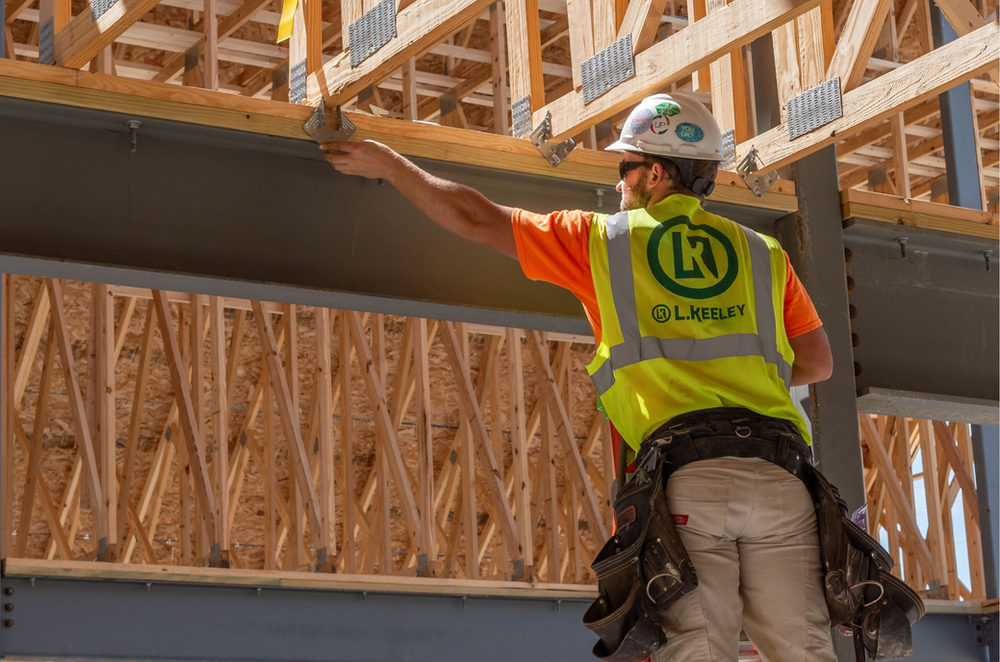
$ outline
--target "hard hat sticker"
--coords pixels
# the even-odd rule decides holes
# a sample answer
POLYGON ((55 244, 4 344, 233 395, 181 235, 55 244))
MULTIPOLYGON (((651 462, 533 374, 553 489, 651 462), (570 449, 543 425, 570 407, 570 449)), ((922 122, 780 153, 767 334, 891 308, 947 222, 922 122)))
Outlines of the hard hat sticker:
POLYGON ((649 130, 654 117, 653 113, 648 110, 639 110, 631 120, 630 127, 633 135, 639 135, 649 130))
POLYGON ((669 131, 670 123, 668 118, 662 115, 657 115, 653 120, 651 125, 653 132, 659 135, 663 135, 669 131))
POLYGON ((656 110, 658 114, 665 116, 673 116, 680 113, 680 108, 676 103, 670 102, 664 102, 656 105, 656 110))
POLYGON ((687 142, 700 142, 704 137, 704 133, 702 129, 696 125, 689 123, 684 123, 677 126, 676 133, 679 138, 687 142))

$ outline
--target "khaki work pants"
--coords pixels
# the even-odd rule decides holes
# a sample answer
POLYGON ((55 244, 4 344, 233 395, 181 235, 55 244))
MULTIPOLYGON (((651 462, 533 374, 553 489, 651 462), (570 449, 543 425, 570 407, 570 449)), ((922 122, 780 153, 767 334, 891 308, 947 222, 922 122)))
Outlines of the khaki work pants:
POLYGON ((670 476, 666 489, 669 507, 698 575, 699 587, 674 604, 660 622, 668 641, 653 655, 653 662, 737 662, 740 630, 744 628, 764 662, 836 662, 831 635, 829 615, 824 596, 816 519, 812 500, 802 481, 775 464, 756 458, 722 458, 691 463, 670 476))

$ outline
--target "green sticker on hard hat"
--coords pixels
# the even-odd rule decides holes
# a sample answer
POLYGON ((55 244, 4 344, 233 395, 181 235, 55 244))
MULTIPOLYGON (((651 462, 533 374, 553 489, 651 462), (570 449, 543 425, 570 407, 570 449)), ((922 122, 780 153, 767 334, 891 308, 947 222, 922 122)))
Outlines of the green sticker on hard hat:
POLYGON ((662 115, 657 115, 653 120, 651 126, 653 132, 659 135, 663 135, 669 131, 670 123, 668 118, 662 115))
POLYGON ((679 138, 687 142, 700 142, 704 137, 704 133, 702 129, 696 125, 689 123, 682 123, 676 127, 676 133, 679 138))
POLYGON ((668 116, 666 117, 674 116, 680 113, 680 108, 676 103, 670 102, 657 103, 656 110, 659 115, 668 116))

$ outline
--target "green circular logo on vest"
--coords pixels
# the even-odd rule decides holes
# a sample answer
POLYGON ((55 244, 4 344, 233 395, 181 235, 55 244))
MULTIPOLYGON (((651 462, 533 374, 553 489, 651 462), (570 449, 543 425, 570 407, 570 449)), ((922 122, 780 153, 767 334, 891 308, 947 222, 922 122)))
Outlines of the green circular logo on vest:
POLYGON ((716 228, 708 225, 693 224, 687 216, 678 216, 665 221, 655 228, 651 234, 647 246, 647 256, 652 274, 663 287, 676 295, 692 299, 706 299, 723 293, 732 285, 736 278, 739 268, 737 256, 732 241, 716 228), (661 260, 661 244, 665 241, 664 254, 661 260), (686 227, 689 232, 681 232, 686 227))
POLYGON ((652 315, 654 320, 661 323, 669 321, 671 316, 671 312, 669 306, 659 304, 653 308, 652 315))

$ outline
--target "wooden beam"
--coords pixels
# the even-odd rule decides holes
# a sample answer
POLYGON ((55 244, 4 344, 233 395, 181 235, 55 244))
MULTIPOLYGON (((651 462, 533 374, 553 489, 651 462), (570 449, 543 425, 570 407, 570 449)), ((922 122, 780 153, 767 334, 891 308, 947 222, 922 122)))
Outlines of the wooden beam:
POLYGON ((781 121, 787 121, 787 112, 786 105, 788 100, 798 95, 803 91, 799 63, 799 54, 796 21, 791 21, 780 26, 771 32, 773 53, 775 62, 776 83, 781 121))
POLYGON ((118 0, 98 19, 94 20, 90 11, 85 11, 77 15, 64 30, 56 34, 54 43, 55 63, 59 66, 78 69, 86 65, 102 50, 111 44, 129 28, 159 3, 159 0, 118 0))
POLYGON ((852 6, 845 27, 826 73, 826 79, 840 77, 842 91, 846 93, 860 85, 872 51, 882 29, 892 3, 891 0, 856 0, 852 6))
POLYGON ((755 146, 760 160, 770 168, 779 168, 835 142, 842 137, 864 129, 935 96, 948 89, 983 73, 1000 57, 1000 51, 997 24, 993 23, 897 68, 843 96, 843 117, 793 141, 788 139, 788 127, 784 124, 737 146, 738 159, 744 156, 755 146))
POLYGON ((590 0, 567 0, 567 18, 569 22, 569 35, 573 85, 575 89, 580 89, 582 84, 581 64, 595 54, 592 22, 593 18, 590 0))
MULTIPOLYGON (((986 26, 987 22, 972 3, 968 0, 934 0, 948 22, 960 37, 986 26)), ((1000 76, 997 68, 993 67, 986 72, 995 83, 1000 83, 1000 76)))
POLYGON ((538 0, 505 0, 507 27, 508 59, 511 101, 516 101, 529 95, 532 110, 542 107, 545 102, 545 87, 542 69, 541 46, 538 0))
POLYGON ((320 529, 320 510, 317 496, 309 467, 309 459, 306 453, 299 425, 298 414, 293 405, 289 384, 282 365, 270 317, 258 301, 254 301, 254 315, 268 368, 268 376, 271 383, 279 411, 285 438, 290 447, 291 463, 296 483, 306 501, 306 510, 314 536, 318 536, 320 529))
POLYGON ((204 0, 203 21, 204 42, 203 55, 204 61, 203 74, 204 88, 211 90, 219 90, 218 45, 219 41, 218 32, 217 0, 204 0))
POLYGON ((832 1, 828 0, 820 6, 798 17, 794 22, 797 35, 799 58, 799 66, 803 90, 812 88, 824 81, 826 72, 835 51, 832 1))
POLYGON ((398 12, 396 18, 396 37, 357 66, 352 69, 349 53, 345 51, 328 62, 308 78, 308 103, 313 106, 317 105, 322 97, 329 106, 344 103, 366 87, 379 81, 401 66, 408 58, 421 53, 450 35, 488 9, 491 0, 420 0, 398 12))
MULTIPOLYGON (((749 81, 747 77, 746 64, 742 47, 739 47, 710 64, 711 78, 712 112, 720 128, 724 132, 730 129, 734 130, 736 142, 742 142, 750 138, 755 132, 751 126, 749 81)), ((727 0, 708 0, 707 8, 710 15, 728 8, 727 0)))
POLYGON ((890 458, 870 415, 862 414, 859 418, 862 436, 879 470, 881 480, 888 490, 893 504, 893 509, 901 524, 908 541, 917 552, 917 560, 921 563, 928 574, 932 573, 933 564, 930 551, 920 531, 913 513, 903 492, 900 480, 894 469, 890 458))
MULTIPOLYGON (((211 405, 215 450, 213 461, 216 500, 215 539, 219 547, 219 559, 224 562, 228 560, 230 541, 228 521, 229 501, 228 480, 229 448, 229 415, 230 411, 227 382, 225 316, 221 297, 211 296, 209 300, 210 360, 212 379, 212 400, 211 405)), ((235 336, 232 342, 237 343, 235 336)))
MULTIPOLYGON (((208 530, 214 532, 215 528, 215 511, 211 480, 204 447, 204 441, 199 432, 198 416, 192 403, 191 390, 187 377, 183 370, 179 344, 169 304, 164 293, 157 290, 154 295, 158 322, 178 407, 187 460, 192 466, 196 497, 200 503, 201 516, 206 520, 208 530)), ((200 335, 200 328, 196 332, 200 335)))
POLYGON ((507 47, 505 30, 506 22, 506 14, 503 2, 494 2, 490 8, 490 41, 492 58, 491 73, 493 91, 494 133, 501 135, 510 135, 510 96, 507 81, 507 47))
POLYGON ((413 356, 416 400, 418 465, 420 488, 420 510, 421 526, 420 549, 427 557, 424 563, 430 571, 436 563, 436 549, 434 531, 434 486, 433 482, 434 472, 433 441, 429 358, 428 327, 426 319, 418 318, 415 322, 415 335, 413 347, 413 356))
POLYGON ((117 439, 116 430, 114 328, 114 298, 107 285, 93 283, 92 288, 96 328, 96 382, 95 439, 100 450, 101 497, 103 501, 101 511, 107 522, 107 541, 109 558, 114 559, 117 553, 118 531, 118 482, 116 472, 117 439))
POLYGON ((317 307, 315 311, 315 331, 317 350, 317 367, 316 372, 318 407, 318 438, 320 458, 319 487, 320 496, 321 526, 320 540, 321 550, 325 548, 328 560, 332 563, 336 548, 335 467, 334 463, 333 432, 333 420, 332 347, 332 325, 330 319, 331 311, 325 308, 317 307))
POLYGON ((419 539, 421 532, 420 517, 396 438, 395 430, 392 426, 387 409, 384 386, 373 369, 374 367, 371 349, 365 336, 360 313, 350 312, 347 315, 347 324, 350 331, 350 338, 363 368, 363 375, 372 405, 375 409, 376 424, 381 430, 388 442, 390 466, 403 513, 412 538, 419 539))
POLYGON ((639 100, 689 75, 735 49, 750 43, 784 23, 820 5, 822 0, 775 0, 764 3, 737 1, 725 10, 711 14, 635 56, 635 76, 619 85, 612 91, 584 105, 582 92, 572 92, 533 112, 532 123, 536 126, 543 121, 546 113, 551 112, 555 141, 577 135, 585 128, 627 110, 639 100))
MULTIPOLYGON (((224 19, 218 23, 217 34, 217 42, 223 41, 234 33, 262 9, 271 4, 271 0, 244 0, 243 4, 224 19)), ((152 79, 156 82, 168 82, 182 72, 184 65, 184 52, 170 54, 164 62, 158 75, 152 79)), ((192 29, 197 30, 202 27, 203 22, 194 24, 192 29)), ((204 37, 199 43, 204 44, 204 37)))
MULTIPOLYGON (((49 291, 56 334, 55 338, 60 352, 61 366, 69 395, 78 446, 83 457, 84 471, 84 483, 87 487, 93 501, 94 521, 98 540, 107 536, 106 523, 102 509, 101 486, 97 457, 82 395, 66 318, 61 283, 58 279, 51 279, 46 281, 49 291)), ((3 294, 4 301, 8 299, 6 290, 3 294)))
POLYGON ((468 365, 461 353, 458 336, 454 324, 445 321, 442 325, 442 333, 453 375, 457 383, 459 396, 467 419, 469 429, 475 442, 477 454, 485 472, 484 481, 495 516, 499 520, 502 533, 511 549, 517 548, 518 544, 513 515, 506 497, 506 490, 497 468, 497 462, 490 444, 479 404, 476 400, 468 369, 468 365))
POLYGON ((956 445, 956 441, 946 425, 940 421, 933 421, 933 427, 939 448, 943 449, 945 455, 955 474, 956 479, 961 489, 967 512, 970 512, 977 525, 979 525, 979 514, 976 487, 969 468, 962 458, 956 445))
POLYGON ((605 541, 608 536, 598 504, 587 478, 583 460, 572 435, 569 416, 559 395, 558 388, 550 366, 543 358, 541 339, 537 331, 529 331, 528 336, 528 344, 539 372, 538 376, 541 386, 552 396, 549 404, 553 406, 552 415, 556 418, 557 434, 562 442, 564 455, 574 487, 582 498, 584 512, 596 540, 605 541))
POLYGON ((656 39, 660 25, 668 0, 634 0, 629 3, 615 39, 621 39, 627 34, 631 34, 634 54, 640 53, 653 45, 656 39))

